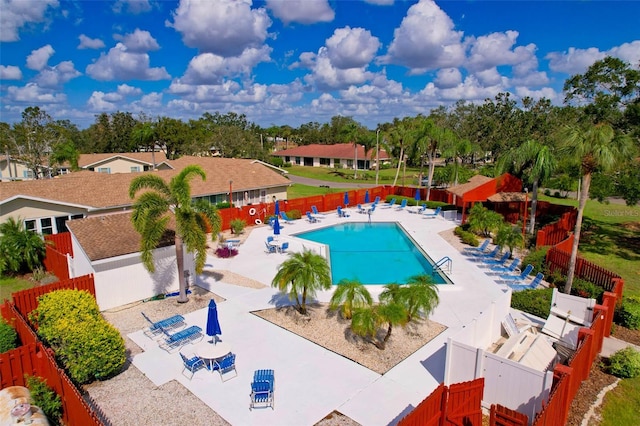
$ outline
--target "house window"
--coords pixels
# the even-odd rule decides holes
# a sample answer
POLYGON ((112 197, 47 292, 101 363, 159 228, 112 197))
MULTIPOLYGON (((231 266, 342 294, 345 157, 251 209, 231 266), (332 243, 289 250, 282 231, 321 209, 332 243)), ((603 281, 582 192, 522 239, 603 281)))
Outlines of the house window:
POLYGON ((40 230, 43 235, 48 235, 53 234, 53 223, 52 218, 44 218, 40 219, 40 230))
POLYGON ((111 174, 110 173, 110 169, 109 167, 106 167, 102 168, 98 168, 98 172, 101 173, 111 174))
POLYGON ((37 232, 36 221, 34 220, 27 220, 25 221, 24 222, 24 226, 26 230, 31 230, 29 231, 37 232))
POLYGON ((66 221, 73 219, 80 219, 85 216, 82 214, 73 214, 75 215, 67 216, 51 217, 35 219, 25 220, 24 225, 25 229, 45 235, 64 232, 68 232, 66 225, 66 221))
POLYGON ((291 161, 291 157, 289 156, 285 156, 284 158, 284 162, 288 163, 289 162, 291 161))
POLYGON ((339 168, 341 163, 341 160, 339 159, 335 159, 333 160, 334 166, 335 168, 339 168))
POLYGON ((296 157, 295 160, 295 164, 300 165, 301 163, 301 159, 300 157, 296 157))
POLYGON ((23 170, 23 178, 28 179, 33 179, 34 177, 33 171, 31 170, 23 170))
POLYGON ((133 173, 140 172, 140 167, 138 166, 131 166, 130 168, 130 172, 133 173))
POLYGON ((330 164, 330 159, 328 158, 319 158, 319 164, 322 166, 329 166, 330 164))
POLYGON ((266 190, 260 190, 260 201, 261 203, 265 203, 266 201, 266 190))
POLYGON ((348 168, 352 168, 354 163, 354 161, 349 159, 345 162, 347 162, 347 166, 348 168))

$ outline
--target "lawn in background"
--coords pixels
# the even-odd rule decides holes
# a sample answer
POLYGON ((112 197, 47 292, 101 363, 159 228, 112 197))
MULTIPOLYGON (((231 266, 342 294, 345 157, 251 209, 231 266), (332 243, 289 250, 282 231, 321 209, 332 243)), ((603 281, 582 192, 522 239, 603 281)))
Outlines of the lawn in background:
POLYGON ((287 192, 287 199, 293 199, 321 195, 340 192, 344 192, 350 190, 347 188, 329 188, 313 186, 305 185, 295 183, 288 187, 287 192))
MULTIPOLYGON (((358 170, 357 175, 357 179, 354 179, 354 169, 336 169, 325 167, 320 167, 298 166, 295 165, 284 169, 293 175, 330 182, 346 182, 375 183, 376 170, 358 170)), ((392 184, 395 177, 396 169, 382 169, 379 171, 378 182, 381 185, 388 185, 392 184)), ((418 168, 407 168, 404 183, 404 185, 417 185, 419 172, 418 168)), ((402 169, 397 179, 397 185, 403 186, 402 169)), ((426 167, 423 172, 426 173, 426 167)))
POLYGON ((26 289, 31 288, 36 284, 32 281, 19 278, 12 277, 0 276, 0 303, 6 299, 9 300, 11 297, 11 293, 26 289))
MULTIPOLYGON (((581 257, 618 274, 625 280, 624 294, 640 296, 640 206, 631 207, 619 204, 607 204, 592 200, 588 200, 585 210, 579 248, 581 257)), ((540 196, 539 199, 557 204, 577 206, 577 200, 540 196)))

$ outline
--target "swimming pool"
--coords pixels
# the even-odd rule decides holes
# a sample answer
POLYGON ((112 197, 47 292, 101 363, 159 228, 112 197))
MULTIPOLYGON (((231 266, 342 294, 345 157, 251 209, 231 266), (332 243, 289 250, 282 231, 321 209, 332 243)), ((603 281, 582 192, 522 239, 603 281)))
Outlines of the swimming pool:
MULTIPOLYGON (((432 275, 434 262, 428 255, 421 250, 397 223, 371 223, 358 222, 341 224, 295 235, 296 237, 328 245, 333 284, 337 284, 341 279, 358 280, 364 284, 383 285, 393 283, 404 284, 412 276, 420 274, 432 275)), ((450 284, 449 280, 440 272, 433 274, 434 281, 438 284, 450 284)))

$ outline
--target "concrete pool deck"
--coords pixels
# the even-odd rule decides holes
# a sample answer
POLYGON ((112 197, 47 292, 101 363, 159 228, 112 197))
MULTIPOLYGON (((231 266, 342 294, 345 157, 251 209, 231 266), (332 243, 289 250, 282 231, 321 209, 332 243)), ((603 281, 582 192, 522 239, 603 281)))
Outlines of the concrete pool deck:
MULTIPOLYGON (((372 222, 399 222, 419 246, 434 260, 447 256, 452 259, 453 269, 448 276, 454 284, 439 286, 440 304, 429 318, 449 328, 382 376, 354 362, 257 317, 250 312, 271 308, 287 300, 269 285, 280 263, 287 258, 287 254, 266 254, 264 241, 273 232, 269 226, 256 227, 241 246, 236 257, 228 259, 209 258, 205 270, 227 270, 265 284, 265 288, 253 289, 216 281, 210 273, 198 277, 198 285, 227 299, 217 305, 223 332, 222 340, 230 344, 235 355, 238 377, 222 383, 217 373, 198 372, 191 381, 181 375, 182 364, 178 353, 168 354, 140 331, 128 335, 145 351, 133 358, 133 364, 157 385, 176 379, 232 425, 313 425, 335 410, 363 425, 383 425, 394 424, 415 407, 444 380, 445 344, 447 339, 469 324, 495 300, 503 296, 506 287, 498 284, 441 237, 438 233, 455 227, 456 223, 440 217, 429 219, 405 210, 379 207, 371 217, 372 222), (274 369, 276 378, 275 409, 260 409, 249 411, 249 392, 253 371, 258 369, 274 369)), ((339 218, 335 212, 328 212, 319 223, 310 224, 304 219, 283 225, 280 237, 290 243, 289 252, 295 252, 307 248, 320 251, 320 245, 300 240, 291 234, 349 221, 368 221, 367 214, 358 214, 351 208, 351 217, 339 218)), ((206 325, 206 308, 185 315, 189 324, 206 325)), ((319 301, 328 303, 333 291, 323 291, 316 296, 319 301)), ((383 286, 370 286, 371 294, 377 297, 383 286)), ((188 346, 182 350, 186 353, 194 351, 188 346)))

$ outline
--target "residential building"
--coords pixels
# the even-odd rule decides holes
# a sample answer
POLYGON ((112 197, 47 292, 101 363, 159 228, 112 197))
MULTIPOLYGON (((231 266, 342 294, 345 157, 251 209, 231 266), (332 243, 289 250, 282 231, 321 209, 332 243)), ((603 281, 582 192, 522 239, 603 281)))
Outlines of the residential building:
MULTIPOLYGON (((314 167, 345 168, 352 169, 365 170, 374 169, 376 166, 376 152, 375 148, 366 152, 363 145, 357 145, 349 143, 328 145, 316 144, 306 145, 274 152, 273 156, 282 158, 285 163, 314 167)), ((390 162, 390 158, 386 151, 381 148, 377 157, 381 165, 386 164, 390 162)))

